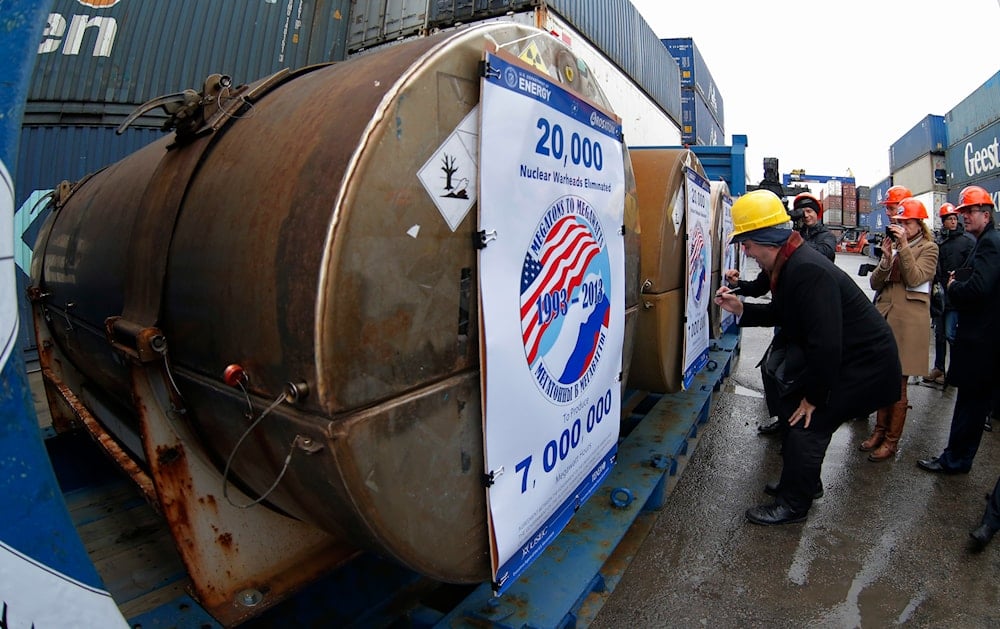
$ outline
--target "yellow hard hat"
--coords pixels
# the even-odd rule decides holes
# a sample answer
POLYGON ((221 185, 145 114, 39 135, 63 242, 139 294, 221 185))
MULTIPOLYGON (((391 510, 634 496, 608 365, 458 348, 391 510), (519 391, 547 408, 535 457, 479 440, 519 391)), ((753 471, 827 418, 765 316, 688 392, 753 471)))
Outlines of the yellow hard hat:
POLYGON ((738 198, 732 206, 731 213, 734 229, 730 238, 730 242, 739 242, 746 239, 746 234, 759 229, 778 226, 787 223, 791 220, 783 202, 771 191, 759 189, 747 193, 738 198))

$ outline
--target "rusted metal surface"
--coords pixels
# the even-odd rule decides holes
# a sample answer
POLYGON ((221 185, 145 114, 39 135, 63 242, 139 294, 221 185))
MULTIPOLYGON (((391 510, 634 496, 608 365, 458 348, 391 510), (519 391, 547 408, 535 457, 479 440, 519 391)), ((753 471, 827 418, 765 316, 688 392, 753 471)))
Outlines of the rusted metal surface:
MULTIPOLYGON (((231 626, 258 614, 357 554, 357 548, 312 526, 263 508, 243 510, 218 497, 219 473, 206 458, 176 411, 172 411, 174 395, 165 379, 152 366, 136 364, 132 371, 132 383, 137 399, 144 444, 163 513, 191 580, 193 594, 206 609, 224 625, 231 626), (260 592, 251 605, 246 604, 241 593, 249 590, 260 592)), ((237 500, 247 502, 246 496, 238 495, 237 500)))
MULTIPOLYGON (((105 319, 123 314, 129 301, 125 270, 140 271, 127 252, 133 221, 142 221, 150 178, 172 176, 160 168, 169 137, 98 174, 75 192, 54 219, 44 258, 33 276, 48 295, 37 307, 51 312, 47 325, 64 355, 98 385, 132 408, 162 506, 202 600, 221 613, 235 586, 281 592, 283 559, 259 551, 274 541, 265 526, 287 527, 291 517, 327 532, 332 539, 385 554, 427 576, 450 582, 479 582, 490 576, 483 468, 477 261, 472 237, 478 225, 475 205, 452 231, 416 174, 480 100, 479 64, 486 39, 514 42, 514 55, 534 41, 544 55, 568 55, 554 37, 506 22, 422 39, 308 73, 273 87, 211 136, 184 187, 174 229, 158 243, 141 229, 150 245, 169 246, 157 327, 169 345, 169 372, 130 364, 103 336, 105 319), (243 490, 242 503, 267 495, 264 505, 238 511, 221 497, 223 466, 231 459, 228 485, 243 490), (247 394, 223 383, 223 375, 233 363, 245 370, 247 394), (284 393, 289 382, 305 394, 279 404, 251 430, 251 422, 284 393)), ((626 269, 626 367, 638 318, 639 222, 634 179, 628 166, 625 217, 626 269)), ((578 79, 578 87, 592 99, 601 93, 597 85, 578 79)))
POLYGON ((139 466, 119 445, 113 436, 107 432, 75 395, 59 378, 51 368, 43 365, 42 372, 47 391, 52 390, 57 393, 73 411, 75 415, 103 450, 134 482, 145 499, 155 509, 159 510, 159 504, 151 478, 139 466))
POLYGON ((642 303, 638 313, 635 351, 631 359, 629 386, 658 393, 674 393, 682 389, 683 334, 686 297, 686 223, 684 219, 686 167, 705 177, 705 172, 697 156, 688 149, 645 148, 630 152, 638 183, 641 232, 641 253, 640 270, 642 293, 642 303))

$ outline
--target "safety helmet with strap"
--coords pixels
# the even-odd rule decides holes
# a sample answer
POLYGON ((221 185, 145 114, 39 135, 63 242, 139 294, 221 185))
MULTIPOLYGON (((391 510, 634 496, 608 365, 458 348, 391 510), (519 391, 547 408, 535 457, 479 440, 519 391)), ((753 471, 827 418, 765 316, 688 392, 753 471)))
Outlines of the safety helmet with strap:
POLYGON ((921 220, 929 218, 925 205, 920 200, 910 197, 901 200, 899 203, 895 213, 888 216, 892 220, 902 220, 906 219, 921 220))
POLYGON ((910 190, 904 186, 900 185, 895 185, 887 189, 886 198, 878 204, 885 206, 885 205, 898 204, 904 199, 913 197, 910 190))

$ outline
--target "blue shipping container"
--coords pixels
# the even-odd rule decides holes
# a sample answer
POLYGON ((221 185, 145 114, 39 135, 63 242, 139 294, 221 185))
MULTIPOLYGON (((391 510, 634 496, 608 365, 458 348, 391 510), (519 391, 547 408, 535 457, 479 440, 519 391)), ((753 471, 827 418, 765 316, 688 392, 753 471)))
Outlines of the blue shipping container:
POLYGON ((1000 119, 982 130, 951 146, 946 153, 947 183, 950 189, 963 187, 973 180, 1000 174, 1000 119))
POLYGON ((294 68, 344 58, 350 0, 301 0, 295 3, 272 0, 173 0, 166 2, 146 2, 139 0, 108 2, 99 9, 74 0, 55 0, 40 45, 27 101, 140 104, 158 96, 191 88, 200 89, 205 78, 212 73, 229 74, 237 84, 251 82, 287 67, 294 68))
POLYGON ((871 206, 871 211, 867 216, 867 225, 870 231, 874 232, 882 230, 889 223, 885 208, 885 206, 880 203, 886 198, 888 189, 892 186, 892 178, 889 177, 871 186, 869 195, 871 206))
POLYGON ((718 124, 704 100, 698 92, 692 89, 684 88, 681 93, 682 116, 681 133, 681 139, 684 144, 691 145, 717 146, 725 144, 724 129, 718 124))
POLYGON ((732 146, 714 147, 691 145, 691 149, 697 156, 701 162, 708 178, 713 181, 721 179, 727 182, 731 196, 745 195, 746 189, 746 179, 745 154, 748 143, 746 134, 734 134, 732 138, 732 146))
POLYGON ((681 86, 696 89, 701 94, 716 120, 721 128, 725 128, 723 99, 703 57, 692 38, 670 38, 661 40, 664 45, 677 62, 680 69, 681 86))
POLYGON ((943 154, 948 147, 948 134, 944 124, 944 116, 938 116, 934 114, 928 114, 925 118, 904 134, 889 147, 889 171, 895 172, 912 161, 929 153, 939 153, 943 154))
POLYGON ((988 126, 1000 118, 1000 71, 963 100, 945 115, 945 121, 949 146, 956 144, 973 134, 988 126))
MULTIPOLYGON (((989 192, 992 197, 996 207, 1000 207, 1000 174, 996 174, 969 181, 964 185, 976 185, 982 187, 989 192)), ((961 186, 949 189, 947 197, 948 201, 955 205, 959 205, 959 196, 962 190, 965 186, 961 186)))
POLYGON ((75 181, 118 160, 165 135, 159 129, 130 127, 121 135, 116 134, 115 127, 86 126, 24 125, 22 129, 15 181, 14 249, 20 326, 18 340, 22 348, 30 351, 36 347, 31 315, 31 307, 24 291, 30 282, 30 265, 33 247, 39 231, 48 214, 40 200, 63 180, 75 181))
POLYGON ((948 145, 947 134, 943 116, 929 114, 890 146, 889 155, 890 171, 894 172, 918 158, 929 153, 944 153, 948 145))
POLYGON ((457 22, 464 22, 468 21, 474 17, 476 13, 477 0, 430 0, 428 10, 428 23, 445 26, 457 22))
MULTIPOLYGON (((465 23, 487 17, 502 15, 512 11, 520 11, 533 4, 530 0, 428 0, 427 5, 427 18, 429 26, 447 26, 457 22, 465 23)), ((385 0, 381 0, 384 4, 385 0)))

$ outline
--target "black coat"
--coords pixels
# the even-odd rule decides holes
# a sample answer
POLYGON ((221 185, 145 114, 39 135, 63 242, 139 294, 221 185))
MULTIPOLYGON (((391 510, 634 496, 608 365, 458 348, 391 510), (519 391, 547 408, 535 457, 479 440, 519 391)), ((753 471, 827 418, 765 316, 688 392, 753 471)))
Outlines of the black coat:
POLYGON ((948 301, 958 312, 958 324, 948 376, 949 385, 996 387, 995 377, 1000 376, 1000 311, 1000 234, 991 221, 979 236, 970 256, 961 266, 973 268, 971 277, 964 281, 957 280, 947 288, 948 301))
POLYGON ((806 366, 803 389, 780 400, 782 418, 789 417, 803 397, 816 406, 809 428, 832 431, 846 419, 864 415, 899 400, 902 374, 896 344, 890 327, 852 278, 811 247, 799 246, 788 259, 781 270, 770 303, 745 304, 740 326, 781 326, 780 334, 787 342, 798 345, 804 351, 806 366))
MULTIPOLYGON (((938 263, 935 280, 942 289, 946 288, 949 273, 964 265, 975 245, 976 240, 972 235, 965 231, 963 226, 960 222, 956 230, 942 230, 938 240, 939 252, 938 263)), ((952 308, 945 291, 944 302, 944 309, 952 308)))
MULTIPOLYGON (((811 228, 805 228, 799 232, 806 244, 821 253, 829 259, 834 262, 836 240, 832 233, 823 224, 819 223, 811 228)), ((770 292, 770 278, 767 272, 762 270, 754 280, 739 280, 738 285, 741 290, 741 294, 748 297, 760 297, 770 292)))
POLYGON ((810 227, 803 227, 800 232, 805 242, 822 254, 832 262, 835 260, 836 244, 836 238, 832 232, 822 223, 818 223, 810 227))

